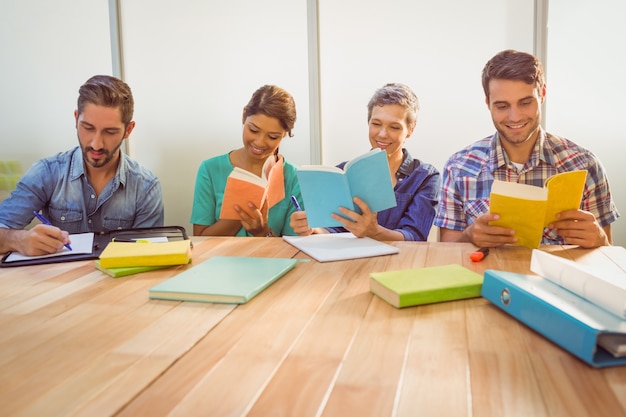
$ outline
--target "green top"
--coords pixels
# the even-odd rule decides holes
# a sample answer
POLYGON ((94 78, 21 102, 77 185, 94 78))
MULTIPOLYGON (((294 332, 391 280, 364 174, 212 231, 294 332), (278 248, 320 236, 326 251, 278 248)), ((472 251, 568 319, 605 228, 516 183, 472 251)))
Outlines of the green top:
MULTIPOLYGON (((202 162, 198 170, 195 187, 191 218, 191 223, 201 225, 211 225, 219 219, 227 178, 234 168, 230 161, 228 153, 208 159, 202 162)), ((296 210, 290 199, 291 195, 295 196, 302 208, 304 207, 299 185, 296 174, 296 166, 284 160, 284 178, 285 198, 274 206, 269 209, 268 222, 273 233, 280 235, 296 235, 289 223, 291 214, 296 210)), ((243 227, 238 232, 235 236, 252 236, 243 227)))

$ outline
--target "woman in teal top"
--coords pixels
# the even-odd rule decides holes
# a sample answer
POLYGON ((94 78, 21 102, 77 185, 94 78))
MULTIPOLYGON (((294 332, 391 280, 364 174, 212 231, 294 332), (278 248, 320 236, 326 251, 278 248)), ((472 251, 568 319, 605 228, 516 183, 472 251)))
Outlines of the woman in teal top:
POLYGON ((272 85, 265 85, 257 90, 243 110, 243 147, 222 155, 203 161, 199 167, 195 187, 191 219, 194 235, 217 236, 269 236, 296 235, 289 223, 290 216, 296 209, 289 199, 292 195, 302 203, 300 189, 296 175, 296 167, 279 154, 279 146, 283 138, 288 135, 291 137, 296 118, 296 111, 294 99, 287 91, 272 85), (219 219, 227 178, 233 169, 237 167, 261 176, 263 166, 267 158, 274 158, 278 161, 283 160, 285 198, 267 210, 267 203, 258 208, 251 203, 245 208, 234 206, 235 211, 240 215, 241 220, 229 220, 219 219))

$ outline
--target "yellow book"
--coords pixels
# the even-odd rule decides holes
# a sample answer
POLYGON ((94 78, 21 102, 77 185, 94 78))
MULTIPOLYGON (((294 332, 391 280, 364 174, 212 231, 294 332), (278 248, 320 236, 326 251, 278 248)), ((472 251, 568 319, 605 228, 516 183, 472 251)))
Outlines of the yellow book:
POLYGON ((154 243, 125 242, 113 241, 107 244, 100 256, 100 266, 103 268, 112 268, 144 266, 179 265, 186 264, 191 261, 191 251, 190 240, 178 240, 173 241, 154 243))
POLYGON ((553 175, 546 180, 543 188, 530 185, 504 181, 494 180, 490 196, 490 212, 500 214, 500 219, 489 224, 515 229, 515 235, 518 239, 516 244, 533 248, 538 248, 541 242, 544 228, 556 220, 556 214, 566 210, 579 209, 585 185, 587 170, 577 170, 553 175))

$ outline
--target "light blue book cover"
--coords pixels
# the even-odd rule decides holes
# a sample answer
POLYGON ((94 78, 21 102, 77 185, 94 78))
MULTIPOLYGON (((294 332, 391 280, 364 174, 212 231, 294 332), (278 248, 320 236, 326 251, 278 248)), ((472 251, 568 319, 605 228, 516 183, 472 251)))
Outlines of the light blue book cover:
POLYGON ((283 258, 241 257, 229 256, 215 256, 149 289, 149 298, 154 299, 223 303, 246 303, 289 271, 296 265, 298 259, 283 258))
POLYGON ((336 167, 317 165, 305 165, 300 167, 297 173, 308 221, 310 227, 330 227, 343 225, 331 217, 332 213, 340 214, 338 209, 341 205, 357 212, 361 212, 353 202, 353 197, 358 197, 364 201, 374 213, 396 206, 396 201, 387 160, 386 152, 376 149, 360 156, 346 163, 344 170, 336 167))

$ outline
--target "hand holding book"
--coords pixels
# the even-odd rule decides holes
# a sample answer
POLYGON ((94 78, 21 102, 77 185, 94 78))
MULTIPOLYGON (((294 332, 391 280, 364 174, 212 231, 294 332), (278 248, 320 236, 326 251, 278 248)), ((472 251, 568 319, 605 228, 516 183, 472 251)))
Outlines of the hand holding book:
POLYGON ((557 220, 557 214, 567 210, 579 209, 585 184, 587 171, 579 170, 556 174, 547 179, 544 187, 538 187, 526 184, 494 180, 491 191, 490 200, 490 212, 500 215, 499 220, 491 221, 490 225, 514 229, 518 241, 514 244, 535 248, 539 247, 542 239, 543 229, 557 220))

